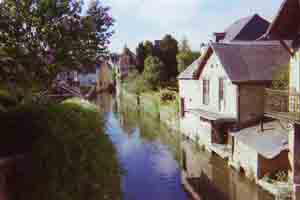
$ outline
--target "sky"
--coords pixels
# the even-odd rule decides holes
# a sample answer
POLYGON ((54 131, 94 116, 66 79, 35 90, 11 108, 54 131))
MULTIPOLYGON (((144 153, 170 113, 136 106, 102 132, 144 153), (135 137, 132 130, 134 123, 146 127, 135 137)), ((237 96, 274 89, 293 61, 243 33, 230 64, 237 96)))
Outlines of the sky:
MULTIPOLYGON (((171 34, 179 41, 185 37, 189 40, 189 44, 193 50, 199 50, 201 43, 208 42, 211 38, 213 32, 222 32, 235 21, 243 17, 247 17, 256 13, 270 21, 274 18, 283 0, 196 0, 101 0, 105 6, 111 6, 111 13, 117 22, 114 27, 115 33, 112 39, 112 43, 110 48, 112 52, 121 52, 126 44, 133 52, 139 42, 147 40, 153 41, 161 38, 167 34, 171 34)), ((87 4, 92 0, 85 0, 87 4)))

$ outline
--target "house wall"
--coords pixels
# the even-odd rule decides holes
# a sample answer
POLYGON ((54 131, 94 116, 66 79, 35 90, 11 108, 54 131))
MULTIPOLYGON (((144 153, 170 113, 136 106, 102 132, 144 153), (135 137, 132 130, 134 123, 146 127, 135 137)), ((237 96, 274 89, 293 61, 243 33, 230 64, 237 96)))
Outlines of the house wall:
POLYGON ((199 82, 200 80, 200 87, 201 97, 200 102, 202 107, 206 110, 207 110, 218 113, 230 114, 231 115, 237 117, 237 86, 232 83, 229 78, 226 72, 222 66, 218 58, 215 54, 213 54, 208 61, 200 76, 199 82), (202 88, 203 80, 204 79, 209 79, 210 81, 210 98, 209 105, 204 105, 202 101, 203 87, 202 88), (224 89, 225 95, 224 93, 225 101, 225 109, 222 111, 219 110, 219 78, 224 78, 225 80, 224 85, 224 89))
POLYGON ((202 121, 199 116, 196 116, 195 114, 188 112, 186 112, 184 117, 180 119, 180 128, 181 132, 190 138, 197 142, 201 145, 205 145, 208 148, 211 143, 211 134, 212 128, 210 123, 208 122, 202 121))
POLYGON ((258 177, 259 179, 264 177, 267 173, 272 173, 280 170, 284 170, 288 171, 291 168, 290 165, 288 157, 288 151, 283 151, 276 157, 272 159, 267 159, 260 155, 258 155, 258 177))
POLYGON ((201 83, 199 80, 179 80, 179 87, 180 97, 183 98, 184 98, 185 106, 185 110, 192 109, 197 109, 201 107, 202 95, 201 90, 202 92, 202 88, 201 83))
POLYGON ((249 124, 252 122, 256 122, 264 116, 264 104, 265 86, 263 85, 240 85, 240 120, 241 126, 249 124))
POLYGON ((256 151, 252 149, 248 146, 241 142, 235 139, 234 144, 234 148, 233 157, 232 161, 236 167, 241 167, 244 171, 246 175, 247 176, 251 178, 256 179, 258 172, 258 156, 256 151))
POLYGON ((300 51, 298 51, 291 59, 290 76, 290 87, 291 91, 298 92, 300 92, 300 51))

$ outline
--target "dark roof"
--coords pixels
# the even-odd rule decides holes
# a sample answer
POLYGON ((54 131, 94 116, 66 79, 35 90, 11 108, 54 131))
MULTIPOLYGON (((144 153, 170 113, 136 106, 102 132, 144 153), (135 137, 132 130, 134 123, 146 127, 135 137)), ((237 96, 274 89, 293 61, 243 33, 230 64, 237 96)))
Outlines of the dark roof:
POLYGON ((236 40, 247 41, 255 40, 261 37, 267 30, 270 24, 269 22, 261 17, 257 14, 251 16, 243 18, 237 21, 227 28, 225 31, 226 34, 224 39, 223 42, 228 42, 236 40))
POLYGON ((300 5, 299 0, 284 0, 284 1, 275 18, 269 28, 266 34, 269 38, 275 39, 290 40, 295 39, 295 37, 299 34, 300 30, 300 5))
POLYGON ((242 42, 220 43, 211 43, 205 54, 183 72, 179 75, 178 79, 198 79, 199 76, 207 61, 212 53, 212 52, 216 54, 232 82, 239 83, 244 82, 271 81, 274 77, 274 73, 278 72, 279 68, 284 67, 289 65, 290 57, 287 51, 281 46, 279 42, 273 41, 253 41, 251 42, 242 42))
POLYGON ((237 83, 243 82, 262 81, 272 81, 276 73, 283 67, 289 67, 290 56, 286 50, 281 46, 279 42, 244 42, 240 43, 236 42, 237 43, 225 44, 216 43, 210 44, 213 50, 219 59, 221 63, 228 75, 231 81, 237 83))

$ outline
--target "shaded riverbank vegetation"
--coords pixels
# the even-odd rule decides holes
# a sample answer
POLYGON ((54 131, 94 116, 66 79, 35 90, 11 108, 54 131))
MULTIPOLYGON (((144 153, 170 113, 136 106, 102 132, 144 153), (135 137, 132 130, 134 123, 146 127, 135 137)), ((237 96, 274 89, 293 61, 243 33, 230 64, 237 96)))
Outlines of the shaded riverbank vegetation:
POLYGON ((13 193, 14 199, 60 199, 64 200, 69 199, 121 199, 121 182, 120 184, 121 172, 113 145, 109 139, 104 133, 104 124, 101 114, 98 112, 97 107, 79 99, 71 99, 59 104, 36 105, 28 104, 21 105, 10 109, 5 112, 0 112, 1 126, 2 130, 1 149, 2 156, 9 156, 25 152, 25 165, 21 172, 18 172, 15 189, 16 191, 13 193))

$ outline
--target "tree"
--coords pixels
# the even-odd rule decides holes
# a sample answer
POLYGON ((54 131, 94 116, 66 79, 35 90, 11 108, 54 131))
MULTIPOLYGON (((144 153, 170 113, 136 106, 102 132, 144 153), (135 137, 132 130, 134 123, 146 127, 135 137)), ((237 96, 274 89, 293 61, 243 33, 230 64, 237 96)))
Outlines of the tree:
POLYGON ((153 42, 147 41, 146 40, 144 44, 145 52, 145 57, 152 56, 154 55, 154 47, 152 43, 153 42))
POLYGON ((176 59, 177 57, 177 69, 179 73, 183 71, 197 59, 201 56, 200 52, 193 52, 190 47, 186 38, 184 38, 181 42, 179 50, 181 51, 177 54, 176 59))
POLYGON ((170 79, 175 79, 178 74, 177 69, 177 63, 176 56, 178 52, 178 44, 177 40, 172 37, 171 35, 167 34, 160 43, 160 49, 161 55, 160 57, 165 66, 163 69, 163 75, 162 80, 166 82, 172 80, 170 79))
POLYGON ((109 14, 109 8, 104 6, 98 1, 94 1, 87 10, 86 14, 82 16, 83 1, 77 0, 41 0, 37 1, 33 0, 29 1, 15 0, 2 0, 0 4, 0 26, 1 30, 0 37, 1 50, 0 55, 0 83, 5 85, 13 82, 18 87, 29 89, 45 87, 54 79, 59 72, 73 70, 80 70, 85 66, 92 66, 99 57, 106 57, 108 53, 108 45, 113 32, 111 28, 115 22, 109 14))
POLYGON ((191 51, 188 40, 185 36, 182 40, 180 45, 179 46, 179 51, 182 52, 186 52, 191 51))
POLYGON ((139 43, 137 48, 136 49, 137 64, 137 68, 140 73, 142 73, 144 70, 144 62, 146 57, 146 53, 145 48, 143 42, 139 43))
POLYGON ((158 57, 150 56, 146 58, 145 63, 145 68, 143 74, 145 81, 149 84, 152 89, 157 89, 157 88, 160 84, 160 83, 162 76, 162 71, 165 67, 163 63, 158 57))
POLYGON ((184 51, 177 54, 177 61, 178 65, 177 69, 180 74, 183 71, 197 59, 201 56, 200 52, 184 51))

